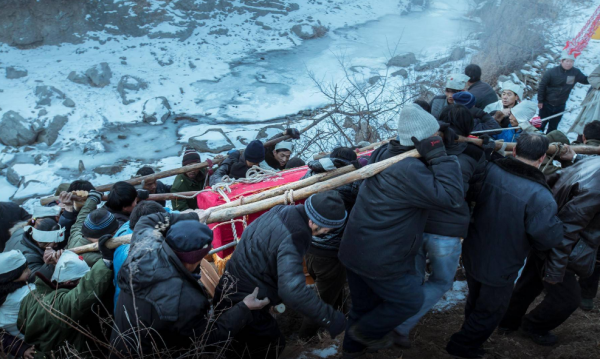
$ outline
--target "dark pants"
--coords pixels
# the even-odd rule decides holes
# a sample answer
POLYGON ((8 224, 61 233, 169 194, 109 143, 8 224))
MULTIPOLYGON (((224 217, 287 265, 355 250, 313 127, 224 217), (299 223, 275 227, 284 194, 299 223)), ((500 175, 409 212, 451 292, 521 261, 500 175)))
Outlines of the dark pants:
POLYGON ((562 324, 578 307, 580 303, 580 290, 574 272, 567 271, 562 282, 555 284, 550 284, 542 280, 545 260, 541 259, 534 254, 530 254, 524 269, 516 285, 507 312, 499 326, 504 328, 517 329, 522 325, 524 329, 535 333, 544 334, 562 324), (541 294, 546 288, 546 294, 541 303, 525 315, 531 303, 541 294))
MULTIPOLYGON (((343 307, 345 294, 344 288, 346 281, 346 270, 340 261, 335 257, 327 257, 308 254, 305 256, 307 268, 309 273, 315 280, 315 284, 317 293, 321 300, 339 310, 343 311, 343 307)), ((300 331, 300 337, 305 338, 309 338, 315 335, 321 326, 305 316, 300 331)))
MULTIPOLYGON (((547 103, 543 103, 543 108, 539 112, 540 117, 542 120, 553 115, 560 113, 565 111, 565 105, 557 106, 553 106, 547 103)), ((562 115, 549 120, 542 123, 541 132, 545 132, 546 126, 548 126, 548 129, 546 133, 550 132, 557 129, 560 122, 562 118, 562 115)))
MULTIPOLYGON (((347 275, 352 303, 352 307, 349 314, 346 333, 348 329, 355 325, 358 332, 363 336, 370 339, 379 339, 389 334, 393 329, 418 312, 423 304, 422 280, 416 275, 407 274, 400 277, 384 280, 376 280, 363 277, 347 269, 347 275)), ((349 335, 345 335, 343 345, 344 350, 351 353, 363 351, 364 346, 352 339, 349 335)))
POLYGON ((469 291, 465 308, 465 320, 459 332, 452 335, 450 341, 453 345, 461 348, 466 352, 470 352, 475 353, 492 334, 500 322, 508 306, 513 288, 513 283, 500 287, 490 286, 477 281, 467 272, 466 277, 469 291))
POLYGON ((582 298, 589 299, 593 299, 597 296, 600 279, 600 263, 599 265, 600 257, 600 251, 598 251, 596 265, 593 273, 590 277, 586 278, 580 278, 579 283, 581 290, 581 294, 582 298))

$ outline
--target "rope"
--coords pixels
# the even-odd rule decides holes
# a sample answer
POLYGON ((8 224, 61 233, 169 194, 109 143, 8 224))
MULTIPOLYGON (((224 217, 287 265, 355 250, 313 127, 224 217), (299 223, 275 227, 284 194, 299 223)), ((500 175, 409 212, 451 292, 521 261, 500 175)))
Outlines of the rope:
POLYGON ((197 192, 192 195, 184 195, 176 193, 171 193, 172 196, 184 199, 192 199, 199 195, 200 193, 207 192, 211 192, 211 190, 202 190, 197 192))
POLYGON ((554 145, 557 147, 557 151, 553 154, 552 155, 549 160, 546 164, 542 170, 542 172, 544 172, 548 166, 552 163, 555 157, 562 152, 563 146, 563 144, 559 142, 554 142, 556 143, 551 143, 550 146, 554 145))
POLYGON ((293 189, 288 189, 290 190, 286 190, 283 197, 285 206, 286 205, 294 205, 295 203, 295 201, 293 195, 293 189))

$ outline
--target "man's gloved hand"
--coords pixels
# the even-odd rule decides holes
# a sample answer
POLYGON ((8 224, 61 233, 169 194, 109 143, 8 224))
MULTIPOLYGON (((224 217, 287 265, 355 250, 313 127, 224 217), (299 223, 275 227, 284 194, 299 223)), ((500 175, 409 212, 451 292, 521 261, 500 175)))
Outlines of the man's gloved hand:
POLYGON ((109 268, 112 267, 112 262, 114 257, 115 249, 111 249, 107 247, 106 246, 107 243, 109 239, 113 238, 113 235, 109 234, 106 234, 99 238, 98 243, 98 247, 103 259, 105 263, 109 268))
POLYGON ((149 191, 142 189, 137 189, 137 195, 138 201, 147 200, 149 197, 149 191))
POLYGON ((300 133, 297 129, 293 128, 289 128, 285 130, 284 134, 291 137, 293 139, 299 139, 300 137, 300 133))
POLYGON ((489 135, 483 135, 479 137, 482 141, 482 148, 486 157, 486 158, 490 162, 492 153, 495 151, 496 146, 496 142, 494 140, 493 141, 489 135))
POLYGON ((330 325, 327 329, 332 339, 339 335, 340 334, 345 330, 346 326, 346 318, 344 314, 338 311, 336 311, 335 315, 330 325))
POLYGON ((446 156, 447 155, 443 140, 440 136, 433 136, 420 141, 418 141, 416 137, 412 137, 411 139, 415 146, 418 152, 426 161, 430 161, 438 157, 446 156))
POLYGON ((440 128, 438 132, 442 134, 443 139, 445 146, 447 146, 451 145, 455 142, 458 137, 454 131, 454 130, 450 128, 450 124, 445 122, 439 121, 438 121, 440 128))
POLYGON ((95 190, 91 190, 88 194, 88 199, 91 199, 95 201, 97 203, 95 204, 100 204, 102 200, 103 195, 104 194, 100 192, 95 190))

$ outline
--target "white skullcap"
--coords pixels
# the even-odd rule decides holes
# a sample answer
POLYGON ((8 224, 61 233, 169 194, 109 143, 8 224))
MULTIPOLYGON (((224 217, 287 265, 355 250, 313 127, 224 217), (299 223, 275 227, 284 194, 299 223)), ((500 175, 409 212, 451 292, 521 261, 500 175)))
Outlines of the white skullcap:
POLYGON ((64 232, 65 234, 66 227, 62 227, 58 226, 61 227, 57 230, 51 231, 42 231, 35 228, 36 227, 28 226, 24 227, 24 231, 27 232, 31 229, 33 239, 38 242, 47 243, 59 243, 64 241, 65 237, 64 232))
POLYGON ((61 283, 73 280, 77 280, 84 276, 88 272, 90 271, 90 268, 84 260, 78 255, 71 251, 65 250, 60 257, 57 263, 53 274, 51 280, 56 282, 61 283))
POLYGON ((518 122, 519 123, 528 123, 530 119, 534 117, 538 108, 537 104, 532 101, 523 101, 511 109, 511 112, 518 122))
POLYGON ((449 89, 461 91, 465 91, 464 90, 469 79, 469 77, 463 74, 457 73, 455 74, 450 74, 448 77, 445 87, 449 89))
POLYGON ((26 259, 22 253, 18 250, 11 250, 11 251, 0 253, 0 275, 8 273, 17 269, 24 265, 26 263, 26 259))
POLYGON ((280 142, 275 145, 275 150, 285 150, 292 151, 292 146, 294 145, 290 142, 283 141, 281 142, 280 142))
POLYGON ((61 207, 57 206, 45 207, 47 206, 36 206, 35 208, 34 206, 32 218, 54 217, 60 215, 61 209, 61 207))
POLYGON ((518 84, 516 84, 511 81, 507 81, 503 83, 502 83, 501 87, 502 91, 510 91, 516 94, 522 102, 524 100, 523 96, 524 92, 524 90, 522 86, 518 84))

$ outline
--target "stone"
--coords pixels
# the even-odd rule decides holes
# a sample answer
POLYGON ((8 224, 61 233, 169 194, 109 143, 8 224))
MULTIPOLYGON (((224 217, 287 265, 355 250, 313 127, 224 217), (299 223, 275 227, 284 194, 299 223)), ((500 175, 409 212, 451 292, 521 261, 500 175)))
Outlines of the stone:
POLYGON ((202 153, 215 153, 215 154, 227 151, 236 148, 231 141, 224 132, 220 129, 211 129, 199 136, 191 137, 188 141, 188 145, 192 147, 198 151, 202 153))
POLYGON ((39 106, 49 106, 52 104, 52 100, 55 99, 62 100, 66 99, 65 94, 61 91, 52 86, 41 85, 43 86, 36 86, 35 94, 38 99, 39 100, 35 103, 39 106))
POLYGON ((2 120, 0 120, 0 142, 8 146, 23 146, 35 143, 38 133, 27 120, 14 111, 8 111, 2 116, 2 120))
POLYGON ((66 124, 68 122, 68 118, 65 116, 56 115, 53 119, 48 125, 45 129, 43 129, 39 135, 38 140, 39 142, 43 142, 50 146, 55 143, 59 135, 59 133, 66 124))
POLYGON ((49 158, 46 154, 40 153, 35 156, 34 157, 34 163, 37 165, 41 165, 46 162, 48 162, 49 158))
POLYGON ((466 55, 466 51, 465 47, 457 47, 453 49, 449 57, 449 60, 452 61, 458 61, 463 59, 466 55))
POLYGON ((68 98, 64 100, 62 104, 66 107, 73 108, 75 107, 75 105, 74 101, 69 98, 68 98))
POLYGON ((84 74, 78 73, 75 71, 71 71, 68 76, 67 79, 71 81, 72 82, 79 84, 86 85, 89 83, 88 77, 84 74))
POLYGON ((121 78, 117 86, 117 90, 122 100, 122 104, 127 105, 133 103, 140 99, 139 97, 134 99, 127 96, 131 93, 139 91, 148 88, 148 83, 140 78, 133 76, 129 75, 125 75, 121 77, 121 78))
POLYGON ((14 186, 18 187, 21 181, 22 181, 22 177, 15 171, 13 167, 9 167, 6 173, 6 177, 8 182, 14 186))
POLYGON ((93 66, 86 71, 85 74, 89 80, 90 86, 102 88, 110 84, 110 80, 112 77, 112 72, 107 62, 103 62, 98 65, 93 66))
POLYGON ((95 140, 97 141, 93 141, 85 143, 82 150, 84 154, 93 155, 100 153, 105 152, 105 148, 102 142, 95 140))
POLYGON ((297 24, 290 29, 292 33, 304 40, 308 40, 310 39, 317 38, 325 36, 329 29, 319 24, 320 25, 297 24))
POLYGON ((16 79, 24 77, 26 77, 28 74, 27 70, 21 67, 12 66, 8 66, 7 68, 6 66, 6 78, 9 79, 16 79))
POLYGON ((372 86, 376 84, 382 77, 383 76, 376 75, 378 76, 374 76, 368 79, 368 83, 372 86))
POLYGON ((3 153, 1 154, 0 155, 0 170, 2 170, 8 167, 12 162, 15 158, 15 154, 3 153))
POLYGON ((164 123, 171 114, 171 107, 167 99, 161 96, 147 100, 144 104, 142 113, 143 121, 155 125, 160 125, 164 123))
POLYGON ((49 112, 45 109, 41 109, 38 113, 38 117, 42 117, 47 115, 48 113, 49 112))
POLYGON ((114 175, 122 171, 123 169, 123 165, 119 164, 114 164, 112 165, 103 165, 96 167, 93 171, 98 174, 101 175, 114 175))
POLYGON ((282 133, 286 130, 285 129, 283 125, 270 125, 264 127, 260 129, 256 137, 256 139, 261 140, 268 139, 272 137, 277 134, 282 133))
POLYGON ((407 78, 408 76, 408 71, 404 69, 401 69, 397 71, 392 73, 391 74, 392 77, 401 76, 404 78, 407 78))
POLYGON ((79 160, 78 169, 80 173, 84 172, 85 170, 85 166, 82 160, 79 160))
POLYGON ((250 141, 245 137, 241 136, 237 136, 236 139, 238 141, 242 144, 247 146, 250 141))
POLYGON ((408 67, 418 62, 414 53, 405 53, 407 54, 398 55, 393 57, 388 61, 387 66, 389 67, 393 66, 398 67, 408 67))

